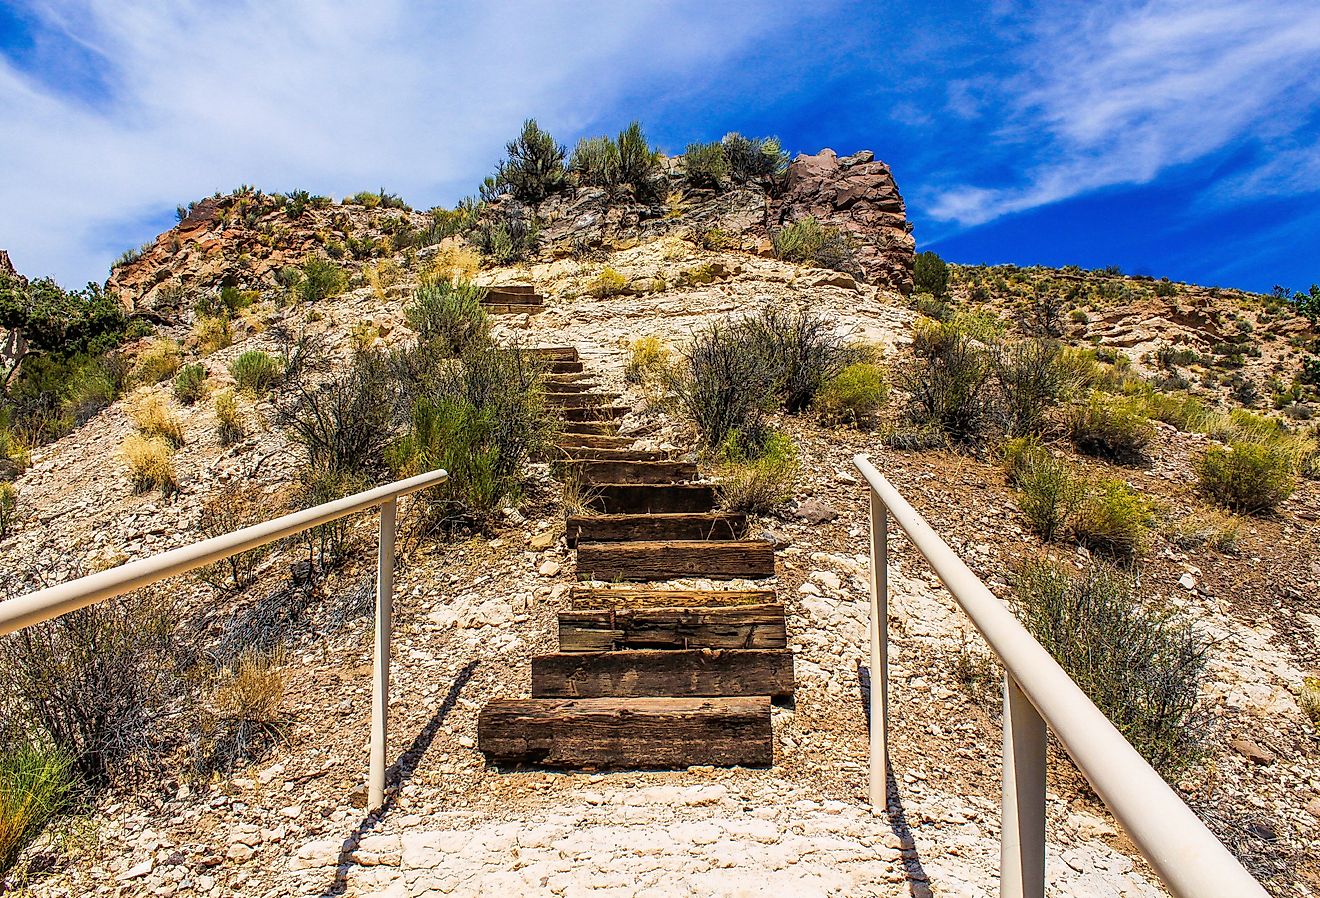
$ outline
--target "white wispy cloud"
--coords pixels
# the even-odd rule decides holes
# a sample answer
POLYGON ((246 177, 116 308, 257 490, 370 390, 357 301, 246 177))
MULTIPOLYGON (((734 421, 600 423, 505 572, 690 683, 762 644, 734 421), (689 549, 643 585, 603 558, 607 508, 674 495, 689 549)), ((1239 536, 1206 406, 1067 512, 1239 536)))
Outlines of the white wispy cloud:
POLYGON ((986 79, 985 89, 995 92, 1000 117, 982 151, 1008 160, 1014 176, 989 183, 969 177, 928 192, 931 216, 967 227, 1111 186, 1149 183, 1168 171, 1229 149, 1259 156, 1259 165, 1212 188, 1216 203, 1236 202, 1269 192, 1293 194, 1320 190, 1320 169, 1313 117, 1320 97, 1320 7, 1310 0, 1152 0, 1148 2, 1049 6, 1032 25, 1014 57, 1016 71, 986 79))
POLYGON ((248 182, 274 190, 298 187, 339 195, 382 186, 420 202, 451 199, 473 187, 527 114, 563 137, 610 118, 616 100, 642 87, 682 92, 688 72, 707 73, 769 32, 790 26, 796 13, 778 3, 739 4, 738 15, 717 3, 634 1, 409 4, 396 0, 373 2, 210 3, 202 1, 100 3, 44 2, 26 10, 50 32, 89 53, 109 86, 109 98, 54 86, 62 73, 26 71, 0 56, 0 243, 26 272, 53 274, 68 284, 104 277, 109 261, 125 246, 126 223, 145 221, 186 200, 248 182))

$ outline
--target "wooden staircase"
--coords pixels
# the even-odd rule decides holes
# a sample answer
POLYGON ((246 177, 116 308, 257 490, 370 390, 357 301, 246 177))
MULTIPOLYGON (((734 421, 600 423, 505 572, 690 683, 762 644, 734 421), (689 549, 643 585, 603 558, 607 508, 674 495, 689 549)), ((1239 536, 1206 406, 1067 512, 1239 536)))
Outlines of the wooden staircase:
POLYGON ((482 302, 485 311, 491 314, 537 314, 544 310, 544 297, 536 294, 533 285, 496 285, 487 288, 487 292, 482 302))
MULTIPOLYGON (((767 766, 774 762, 770 701, 793 695, 793 661, 788 647, 784 609, 773 590, 702 590, 575 587, 570 594, 572 610, 559 613, 559 652, 532 658, 531 699, 491 701, 478 716, 478 747, 494 763, 569 768, 684 768, 696 765, 767 766)), ((583 510, 566 515, 567 543, 577 551, 577 578, 618 583, 693 578, 720 580, 774 577, 773 547, 767 542, 746 539, 747 517, 718 511, 715 487, 697 482, 697 465, 651 450, 639 450, 617 431, 627 409, 616 405, 618 397, 596 392, 574 347, 536 350, 546 369, 546 399, 561 411, 564 422, 560 471, 579 485, 583 510)))

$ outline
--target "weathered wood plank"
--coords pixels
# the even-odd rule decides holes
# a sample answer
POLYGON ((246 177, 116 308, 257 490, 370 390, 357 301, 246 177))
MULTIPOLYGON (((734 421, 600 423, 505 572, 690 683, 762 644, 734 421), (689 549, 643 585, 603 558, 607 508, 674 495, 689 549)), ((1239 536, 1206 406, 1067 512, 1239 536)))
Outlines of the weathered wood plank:
POLYGON ((579 361, 580 359, 577 348, 572 346, 564 347, 533 347, 526 350, 531 355, 542 360, 565 361, 579 361))
POLYGON ((596 386, 594 382, 586 379, 573 381, 555 380, 545 377, 543 381, 543 388, 547 394, 578 394, 590 391, 596 386))
POLYGON ((564 409, 583 409, 606 408, 618 397, 598 393, 580 392, 553 392, 547 391, 546 398, 547 404, 564 409))
POLYGON ((482 307, 487 314, 538 314, 544 311, 544 307, 538 304, 524 304, 485 302, 482 307))
POLYGON ((634 445, 636 440, 630 436, 604 435, 600 434, 576 432, 565 428, 558 441, 561 447, 576 448, 625 449, 634 445))
POLYGON ((550 374, 570 374, 583 372, 584 366, 581 361, 555 360, 543 360, 544 370, 550 374))
POLYGON ((787 646, 785 614, 782 604, 768 604, 725 608, 663 609, 604 611, 569 611, 558 614, 560 653, 613 651, 627 649, 783 649, 787 646))
POLYGON ((759 767, 773 764, 773 743, 769 698, 760 697, 678 699, 674 698, 594 699, 566 700, 555 699, 498 700, 487 703, 478 717, 478 748, 495 764, 527 764, 557 768, 587 768, 680 769, 698 765, 759 767))
POLYGON ((710 512, 716 505, 716 494, 714 486, 701 484, 651 485, 640 484, 593 484, 590 489, 591 495, 588 507, 605 514, 648 514, 710 512))
POLYGON ((788 650, 627 650, 590 653, 560 653, 532 657, 531 694, 533 698, 558 698, 742 696, 761 695, 780 697, 791 695, 793 690, 793 657, 788 650))
POLYGON ((531 297, 537 296, 534 285, 526 284, 500 284, 486 286, 487 296, 508 296, 531 297))
POLYGON ((629 412, 629 408, 625 406, 603 405, 594 404, 589 406, 576 408, 568 407, 559 409, 559 413, 565 422, 588 422, 617 420, 623 417, 629 412))
POLYGON ((669 461, 593 460, 579 460, 565 463, 566 468, 574 472, 583 480, 590 483, 627 484, 670 484, 690 481, 697 478, 698 473, 696 464, 691 462, 669 461))
POLYGON ((562 424, 560 432, 565 435, 582 435, 611 436, 617 434, 620 426, 617 421, 591 421, 583 422, 567 421, 562 424))
POLYGON ((716 579, 759 579, 775 576, 773 545, 763 540, 733 540, 729 541, 669 541, 577 543, 577 578, 607 581, 655 581, 688 577, 716 579))
POLYGON ((575 586, 570 590, 570 605, 575 610, 587 610, 733 607, 776 603, 775 590, 670 590, 603 588, 575 586))
POLYGON ((746 516, 741 514, 703 513, 681 514, 607 515, 569 515, 566 521, 567 544, 572 548, 579 542, 605 542, 675 540, 738 540, 745 535, 747 528, 746 516))
POLYGON ((631 461, 670 461, 670 453, 660 450, 645 450, 616 447, 596 447, 585 445, 561 444, 562 453, 569 460, 631 461))

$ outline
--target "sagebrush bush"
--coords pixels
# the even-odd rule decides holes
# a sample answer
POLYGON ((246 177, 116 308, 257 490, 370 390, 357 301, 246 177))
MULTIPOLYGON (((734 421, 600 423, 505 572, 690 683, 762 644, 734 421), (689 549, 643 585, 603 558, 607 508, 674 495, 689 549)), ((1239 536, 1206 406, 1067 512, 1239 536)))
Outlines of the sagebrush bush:
POLYGON ((144 436, 162 438, 174 449, 184 445, 182 424, 169 407, 165 399, 157 394, 141 397, 129 410, 129 416, 137 429, 144 436))
POLYGON ((759 446, 745 447, 737 433, 730 434, 716 452, 716 467, 721 507, 729 512, 751 514, 768 514, 792 498, 800 473, 800 467, 795 446, 787 435, 776 432, 762 438, 759 446))
POLYGON ((629 346, 629 359, 625 367, 625 381, 632 384, 641 384, 666 372, 672 364, 673 355, 669 347, 659 337, 649 336, 631 342, 629 346))
POLYGON ((194 363, 183 366, 175 377, 173 388, 175 398, 185 405, 193 405, 205 395, 206 387, 206 369, 201 363, 194 363))
POLYGON ((216 432, 222 446, 231 446, 243 439, 246 434, 246 428, 235 397, 232 391, 226 391, 216 395, 214 402, 214 409, 217 421, 216 432))
POLYGON ((177 490, 178 484, 172 458, 173 448, 169 442, 161 437, 132 434, 124 441, 121 452, 129 470, 130 477, 135 489, 142 492, 157 488, 168 494, 177 490))
POLYGON ((1040 432, 1046 423, 1047 414, 1057 403, 1064 388, 1063 373, 1057 363, 1058 345, 1047 340, 1028 340, 998 347, 990 356, 997 388, 995 410, 1005 436, 1012 438, 1040 432))
POLYGON ((772 239, 777 257, 785 261, 812 265, 857 274, 859 270, 856 261, 855 250, 850 239, 837 228, 822 226, 816 218, 808 216, 792 222, 772 233, 772 239))
POLYGON ((1197 462, 1195 468, 1200 492, 1213 501, 1235 511, 1257 513, 1272 509, 1289 497, 1296 487, 1292 461, 1285 452, 1277 447, 1242 441, 1233 443, 1228 447, 1210 446, 1197 462))
POLYGON ((1018 504, 1039 536, 1046 541, 1051 541, 1062 532, 1074 516, 1085 496, 1085 484, 1067 463, 1053 456, 1037 441, 1031 438, 1018 438, 1005 444, 1005 461, 1010 481, 1019 489, 1018 504))
POLYGON ((697 428, 701 442, 707 448, 719 447, 736 431, 745 445, 759 447, 768 434, 765 423, 767 416, 774 407, 774 374, 764 357, 748 350, 744 327, 734 319, 713 322, 695 334, 680 361, 670 372, 668 387, 678 408, 697 428))
POLYGON ((827 320, 803 307, 785 307, 766 305, 756 314, 741 320, 735 333, 745 341, 747 351, 759 357, 772 376, 772 389, 790 415, 799 413, 808 407, 822 387, 862 354, 859 349, 844 342, 827 320))
POLYGON ((341 295, 347 286, 347 276, 343 269, 330 260, 309 254, 304 260, 301 266, 301 277, 297 284, 297 295, 302 302, 311 303, 341 295))
POLYGON ((618 185, 630 187, 638 199, 646 201, 655 197, 659 188, 660 174, 660 153, 649 145, 639 123, 634 121, 617 136, 616 143, 618 158, 618 185))
POLYGON ((364 474, 381 459, 383 450, 393 437, 392 421, 402 398, 398 376, 391 368, 391 360, 382 354, 367 351, 358 355, 351 366, 318 384, 310 385, 300 378, 293 381, 277 411, 278 420, 291 430, 292 437, 305 448, 309 468, 329 476, 341 473, 364 474))
POLYGON ((256 395, 261 395, 267 392, 279 382, 281 375, 281 366, 278 360, 262 350, 248 350, 239 355, 230 365, 230 371, 237 389, 256 395))
POLYGON ((937 428, 954 440, 968 440, 979 436, 985 424, 988 400, 984 389, 989 376, 989 365, 986 352, 959 330, 946 323, 919 321, 913 332, 913 363, 899 368, 898 382, 909 397, 908 415, 913 423, 937 428))
POLYGON ((486 288, 477 286, 466 280, 437 280, 417 286, 409 305, 405 309, 405 315, 411 326, 418 332, 419 340, 444 357, 451 357, 462 352, 475 343, 487 340, 489 322, 482 302, 487 293, 486 288))
POLYGON ((1155 431, 1146 413, 1145 405, 1137 398, 1108 396, 1094 391, 1087 401, 1070 409, 1066 421, 1070 437, 1080 451, 1118 462, 1131 462, 1141 458, 1145 449, 1154 437, 1155 431))
POLYGON ((1119 556, 1129 556, 1138 552, 1144 547, 1154 515, 1151 505, 1144 496, 1121 480, 1101 477, 1088 479, 1071 520, 1074 536, 1082 543, 1092 548, 1119 556))
POLYGON ((154 384, 172 377, 176 374, 182 363, 181 353, 178 345, 175 341, 167 339, 154 340, 137 358, 133 371, 133 380, 142 384, 154 384))
POLYGON ((210 706, 198 721, 194 766, 199 775, 208 775, 259 761, 271 745, 283 736, 285 727, 281 708, 287 684, 287 675, 281 655, 249 648, 241 652, 233 663, 216 671, 210 706))
POLYGON ((468 233, 468 237, 485 258, 497 264, 506 265, 525 260, 537 251, 540 225, 534 212, 516 202, 506 201, 495 207, 488 207, 468 233))
POLYGON ((66 751, 26 734, 16 733, 6 738, 0 738, 0 877, 12 867, 23 848, 37 837, 49 822, 68 806, 76 788, 72 759, 66 751))
POLYGON ((948 295, 949 270, 947 265, 937 253, 927 251, 916 255, 913 270, 913 292, 928 294, 938 299, 942 299, 948 295))
POLYGON ((10 482, 0 481, 0 539, 4 539, 15 525, 17 520, 19 494, 17 488, 10 482))
POLYGON ((1027 565, 1018 576, 1019 613, 1026 627, 1147 761, 1167 778, 1173 778, 1200 758, 1207 714, 1198 697, 1209 645, 1188 620, 1176 613, 1142 607, 1130 579, 1112 569, 1097 567, 1077 576, 1044 562, 1027 565))
POLYGON ((156 727, 166 718, 171 701, 181 687, 176 671, 178 648, 173 632, 177 613, 162 591, 148 589, 68 613, 0 639, 0 691, 7 720, 22 720, 67 755, 85 782, 98 785, 114 781, 127 763, 146 756, 163 745, 156 727))
POLYGON ((709 143, 692 143, 687 146, 681 159, 681 166, 686 180, 692 187, 718 189, 728 177, 729 169, 723 146, 719 141, 709 143))
POLYGON ((524 123, 520 135, 506 145, 507 158, 499 163, 494 178, 494 190, 498 193, 509 193, 520 202, 535 204, 568 186, 567 174, 564 165, 566 150, 536 124, 535 119, 527 119, 524 123))
POLYGON ((588 287, 588 293, 595 298, 606 298, 621 294, 627 290, 628 282, 627 277, 610 267, 606 267, 597 274, 588 287))
POLYGON ((747 138, 736 132, 729 132, 721 141, 730 177, 736 182, 743 183, 758 181, 772 186, 782 178, 788 167, 788 157, 777 138, 747 138))
POLYGON ((815 406, 823 420, 830 422, 847 422, 858 424, 872 417, 882 408, 888 397, 888 384, 884 367, 872 362, 855 362, 848 365, 826 382, 815 398, 815 406))
POLYGON ((570 159, 569 168, 581 185, 610 188, 618 184, 619 170, 618 146, 610 137, 584 138, 580 140, 570 159))

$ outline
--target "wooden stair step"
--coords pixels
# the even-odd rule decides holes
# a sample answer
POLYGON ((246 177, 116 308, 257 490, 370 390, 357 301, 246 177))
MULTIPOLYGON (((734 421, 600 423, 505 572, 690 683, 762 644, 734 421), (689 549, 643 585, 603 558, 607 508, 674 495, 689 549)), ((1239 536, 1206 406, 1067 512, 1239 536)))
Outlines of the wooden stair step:
POLYGON ((566 468, 574 472, 583 480, 589 483, 670 484, 693 481, 698 475, 696 463, 677 461, 576 460, 564 463, 566 468))
POLYGON ((563 409, 584 409, 607 408, 612 407, 612 403, 618 399, 617 395, 583 392, 555 392, 547 391, 545 398, 548 404, 563 409))
POLYGON ((544 311, 544 307, 538 304, 523 304, 503 303, 483 302, 483 310, 488 314, 537 314, 544 311))
POLYGON ((662 450, 646 450, 608 446, 604 447, 595 447, 587 445, 577 445, 561 443, 561 451, 567 459, 575 461, 612 461, 623 462, 668 461, 672 460, 669 453, 662 450))
POLYGON ((487 285, 485 289, 490 293, 502 293, 528 295, 535 295, 535 286, 530 284, 494 284, 492 285, 487 285))
POLYGON ((478 747, 493 763, 528 764, 564 769, 587 768, 682 769, 699 765, 761 767, 773 764, 773 740, 768 696, 728 698, 677 698, 496 700, 488 703, 478 717, 478 747))
POLYGON ((549 361, 581 361, 577 348, 573 346, 559 347, 531 347, 526 351, 536 358, 549 361))
POLYGON ((561 653, 533 656, 531 666, 531 696, 536 698, 675 697, 767 695, 773 697, 786 697, 793 693, 793 655, 787 650, 752 649, 720 650, 673 650, 629 649, 618 651, 583 653, 561 653))
POLYGON ((543 375, 543 381, 547 383, 570 384, 578 384, 595 379, 593 374, 582 372, 574 373, 547 373, 543 375))
POLYGON ((747 527, 746 515, 717 513, 633 514, 613 515, 569 515, 566 521, 566 533, 569 547, 574 547, 579 542, 602 542, 676 540, 738 540, 745 535, 747 527))
POLYGON ((580 361, 576 361, 551 359, 543 360, 544 370, 550 374, 571 374, 582 373, 584 369, 584 364, 580 361))
POLYGON ((635 514, 700 513, 712 511, 716 504, 716 492, 714 486, 706 484, 682 484, 660 485, 634 484, 594 484, 589 488, 588 507, 603 514, 635 514))
POLYGON ((783 649, 787 645, 784 607, 778 603, 718 608, 674 608, 631 610, 573 611, 558 613, 560 653, 614 651, 626 649, 783 649))
POLYGON ((604 588, 575 586, 570 589, 570 604, 573 609, 585 611, 602 610, 737 607, 751 605, 775 604, 776 594, 774 590, 676 590, 620 588, 604 588))
POLYGON ((551 380, 548 375, 543 381, 542 385, 546 394, 580 394, 591 390, 597 385, 589 379, 582 379, 573 381, 551 380))
POLYGON ((571 407, 563 407, 559 410, 563 420, 567 422, 593 422, 617 420, 625 416, 631 410, 625 406, 603 405, 594 404, 588 407, 575 408, 571 407))
POLYGON ((578 543, 576 569, 578 578, 608 581, 655 581, 692 577, 715 579, 760 579, 775 576, 773 545, 764 540, 710 541, 673 541, 578 543))
POLYGON ((561 434, 573 436, 583 435, 602 436, 612 436, 618 433, 620 426, 617 421, 565 421, 562 425, 560 430, 561 434))
POLYGON ((636 441, 633 437, 576 432, 565 428, 558 440, 559 445, 567 450, 578 449, 624 450, 634 445, 636 441))

